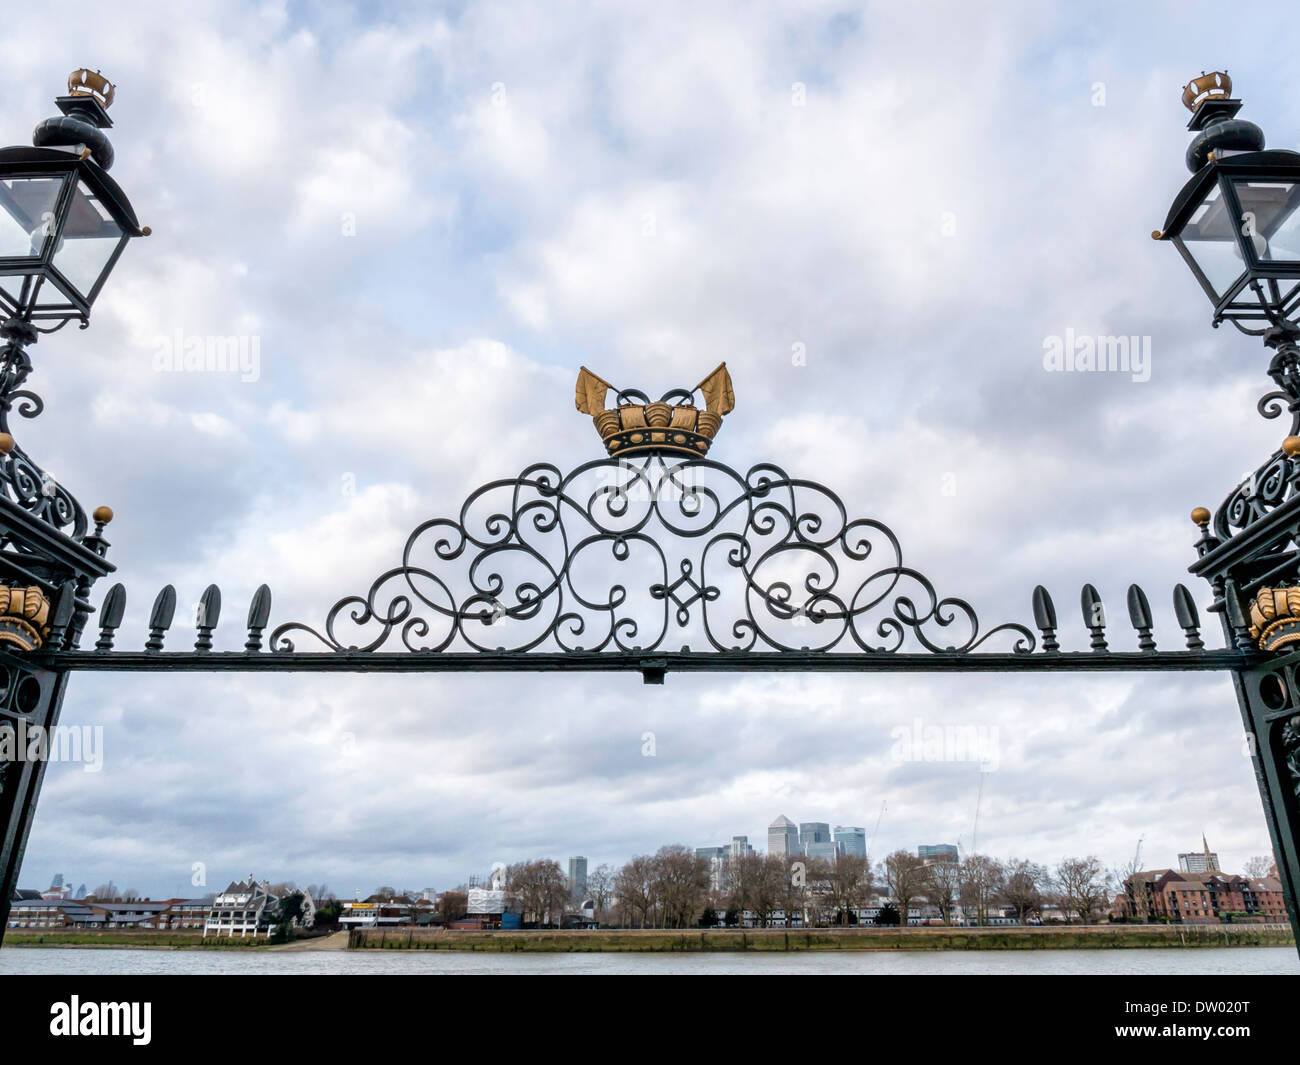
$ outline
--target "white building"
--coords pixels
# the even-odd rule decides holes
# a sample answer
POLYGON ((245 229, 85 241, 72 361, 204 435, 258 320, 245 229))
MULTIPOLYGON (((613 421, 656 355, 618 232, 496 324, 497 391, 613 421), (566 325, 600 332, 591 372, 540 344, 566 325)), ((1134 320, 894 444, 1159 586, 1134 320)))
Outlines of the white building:
MULTIPOLYGON (((280 920, 280 898, 270 893, 268 881, 256 882, 251 874, 246 882, 233 882, 213 899, 204 927, 204 937, 212 935, 243 938, 260 934, 269 936, 280 920)), ((313 928, 315 917, 315 905, 310 893, 304 890, 301 912, 294 922, 295 927, 313 928)))

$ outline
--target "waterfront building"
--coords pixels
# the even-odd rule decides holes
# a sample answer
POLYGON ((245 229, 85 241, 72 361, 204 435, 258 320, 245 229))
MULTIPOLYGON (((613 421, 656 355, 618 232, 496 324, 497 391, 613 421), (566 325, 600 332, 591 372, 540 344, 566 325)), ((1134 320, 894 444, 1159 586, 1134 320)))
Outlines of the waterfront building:
MULTIPOLYGON (((425 898, 414 900, 405 895, 385 896, 374 894, 363 900, 343 901, 340 915, 340 924, 347 928, 370 928, 415 925, 432 923, 436 907, 432 900, 425 898)), ((490 894, 479 889, 471 889, 470 897, 479 892, 490 894)))
POLYGON ((856 826, 835 826, 831 837, 840 847, 840 853, 851 856, 865 858, 867 854, 865 828, 856 826))
POLYGON ((129 902, 95 902, 80 900, 44 899, 38 897, 13 903, 7 928, 124 929, 134 928, 154 930, 203 929, 211 906, 207 899, 138 900, 129 902))
POLYGON ((768 854, 786 857, 800 853, 798 826, 783 815, 779 815, 771 824, 768 829, 768 854))
POLYGON ((1224 920, 1278 922, 1286 920, 1280 881, 1271 877, 1250 879, 1240 875, 1219 873, 1195 874, 1168 869, 1137 872, 1123 883, 1124 891, 1115 898, 1110 914, 1116 918, 1138 917, 1149 921, 1162 919, 1178 923, 1219 923, 1224 920))
MULTIPOLYGON (((271 893, 268 882, 256 882, 251 875, 246 882, 233 882, 212 900, 204 926, 204 938, 210 935, 245 938, 250 935, 270 935, 275 925, 279 923, 279 898, 271 893)), ((313 927, 315 918, 315 905, 310 893, 304 890, 301 914, 294 922, 296 927, 313 927)))

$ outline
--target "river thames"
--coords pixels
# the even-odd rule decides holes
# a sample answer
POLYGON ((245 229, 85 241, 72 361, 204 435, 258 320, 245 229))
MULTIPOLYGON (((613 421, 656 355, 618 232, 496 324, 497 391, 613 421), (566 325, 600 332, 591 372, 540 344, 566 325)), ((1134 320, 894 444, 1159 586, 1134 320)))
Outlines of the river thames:
POLYGON ((385 951, 168 950, 16 947, 0 950, 0 975, 270 974, 479 975, 508 974, 599 975, 753 975, 776 974, 823 975, 1020 975, 1300 975, 1300 959, 1291 947, 969 951, 917 952, 875 951, 840 951, 781 953, 701 953, 697 954, 591 953, 524 954, 385 951))

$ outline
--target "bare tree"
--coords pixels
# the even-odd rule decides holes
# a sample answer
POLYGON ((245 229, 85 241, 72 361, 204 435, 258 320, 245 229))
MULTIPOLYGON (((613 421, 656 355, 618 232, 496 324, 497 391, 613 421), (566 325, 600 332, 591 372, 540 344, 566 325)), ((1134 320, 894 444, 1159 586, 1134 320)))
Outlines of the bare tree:
POLYGON ((881 864, 879 872, 899 912, 901 927, 906 927, 912 903, 924 897, 926 881, 925 866, 921 859, 907 851, 899 850, 887 856, 881 864))
POLYGON ((1015 909, 1018 922, 1023 925, 1028 914, 1041 907, 1044 890, 1049 880, 1049 874, 1044 866, 1022 859, 1012 859, 1004 865, 1000 894, 1007 904, 1015 909))
POLYGON ((530 917, 539 925, 558 922, 563 915, 563 908, 568 896, 568 881, 558 863, 552 859, 542 859, 508 866, 505 873, 505 889, 518 897, 525 917, 530 917))
POLYGON ((646 855, 635 857, 621 868, 615 876, 613 889, 618 901, 620 925, 645 928, 649 918, 652 901, 653 857, 646 855))
POLYGON ((611 903, 614 894, 615 872, 609 864, 601 864, 589 873, 587 881, 587 892, 594 905, 594 917, 598 924, 602 921, 611 903))
POLYGON ((956 905, 959 899, 961 883, 961 867, 957 861, 935 861, 924 867, 924 894, 931 903, 938 908, 945 925, 951 925, 956 905))
POLYGON ((1269 876, 1273 868, 1273 860, 1271 856, 1265 855, 1258 855, 1248 859, 1244 866, 1245 876, 1250 879, 1259 879, 1269 876))
POLYGON ((752 852, 728 858, 725 865, 725 881, 729 898, 729 909, 734 909, 740 916, 742 922, 746 911, 756 912, 759 908, 759 898, 763 890, 762 881, 764 877, 764 856, 752 852))
POLYGON ((823 880, 825 897, 830 909, 831 919, 837 924, 852 924, 857 910, 864 906, 872 885, 872 876, 869 859, 852 855, 841 855, 828 866, 823 880))
POLYGON ((438 898, 437 909, 439 918, 446 924, 456 921, 466 915, 468 903, 468 896, 466 892, 452 889, 443 892, 438 898))
POLYGON ((960 894, 964 910, 974 914, 976 925, 983 926, 987 924, 990 910, 996 898, 1004 877, 1002 866, 996 859, 974 853, 961 862, 960 875, 961 879, 960 894))
POLYGON ((702 911, 709 885, 709 861, 683 845, 670 845, 660 849, 651 861, 650 872, 650 893, 651 909, 656 915, 659 926, 682 928, 693 925, 702 911))
POLYGON ((1091 924, 1108 894, 1109 876, 1096 856, 1088 856, 1083 858, 1065 858, 1057 865, 1054 876, 1055 887, 1067 916, 1074 914, 1085 924, 1091 924))

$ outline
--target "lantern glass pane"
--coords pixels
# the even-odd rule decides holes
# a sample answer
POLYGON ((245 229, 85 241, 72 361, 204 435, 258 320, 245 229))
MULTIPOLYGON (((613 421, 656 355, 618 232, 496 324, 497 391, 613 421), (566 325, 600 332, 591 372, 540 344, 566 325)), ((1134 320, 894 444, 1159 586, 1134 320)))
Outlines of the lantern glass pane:
POLYGON ((1300 183, 1284 181, 1255 181, 1237 180, 1234 186, 1243 211, 1243 232, 1252 239, 1256 253, 1262 262, 1293 262, 1300 266, 1300 183))
POLYGON ((0 180, 0 257, 40 257, 55 227, 55 209, 64 181, 63 177, 17 177, 0 180))
POLYGON ((96 194, 79 181, 53 259, 53 264, 84 299, 89 300, 112 254, 123 236, 123 231, 96 194))
POLYGON ((1181 239, 1217 296, 1222 297, 1244 272, 1245 266, 1236 238, 1236 225, 1219 186, 1215 185, 1213 189, 1193 215, 1180 234, 1181 239))

